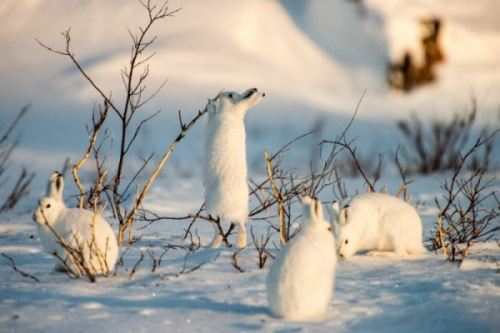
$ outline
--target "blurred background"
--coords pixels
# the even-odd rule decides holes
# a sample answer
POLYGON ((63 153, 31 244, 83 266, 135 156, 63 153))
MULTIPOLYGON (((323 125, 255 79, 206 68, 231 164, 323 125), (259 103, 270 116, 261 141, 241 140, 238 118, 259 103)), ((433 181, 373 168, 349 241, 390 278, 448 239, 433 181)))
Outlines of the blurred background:
MULTIPOLYGON (((500 121, 500 3, 495 0, 406 0, 215 0, 209 1, 169 0, 169 9, 178 11, 171 17, 154 25, 149 37, 158 36, 148 51, 157 53, 150 59, 146 94, 153 93, 167 80, 163 89, 141 109, 137 117, 138 122, 161 110, 158 116, 144 126, 134 150, 139 160, 154 153, 153 161, 159 159, 179 131, 178 110, 188 122, 220 89, 242 91, 253 86, 266 93, 266 98, 246 115, 248 160, 252 173, 266 172, 262 150, 276 150, 299 135, 312 130, 316 133, 298 142, 290 154, 290 163, 307 165, 318 153, 317 143, 324 139, 335 139, 347 125, 359 104, 355 122, 349 132, 349 137, 356 140, 360 155, 369 161, 383 151, 390 155, 404 139, 396 125, 399 120, 408 120, 413 113, 424 121, 450 118, 471 108, 473 98, 477 101, 477 131, 487 125, 498 129, 500 121)), ((10 125, 23 107, 29 105, 29 109, 8 140, 19 142, 10 159, 8 167, 17 172, 23 166, 36 173, 33 190, 41 191, 51 172, 61 169, 67 157, 72 164, 81 157, 88 144, 87 125, 91 123, 92 110, 104 102, 67 57, 52 53, 42 47, 37 41, 58 50, 65 50, 66 42, 61 33, 71 28, 71 51, 95 83, 119 105, 124 103, 124 90, 120 71, 129 65, 132 44, 129 29, 134 35, 147 21, 146 13, 137 0, 72 0, 30 1, 4 0, 0 3, 0 77, 0 131, 10 125)), ((203 118, 181 143, 163 170, 162 177, 191 177, 201 175, 204 122, 203 118)), ((119 140, 117 119, 110 118, 108 125, 111 148, 119 140)))

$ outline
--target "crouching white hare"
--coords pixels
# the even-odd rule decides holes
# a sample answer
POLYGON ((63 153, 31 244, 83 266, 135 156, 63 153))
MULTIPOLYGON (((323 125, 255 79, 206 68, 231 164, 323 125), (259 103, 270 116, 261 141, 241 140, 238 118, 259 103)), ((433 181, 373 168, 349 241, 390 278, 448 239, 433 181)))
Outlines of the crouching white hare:
MULTIPOLYGON (((205 207, 208 214, 214 218, 227 220, 231 223, 231 227, 238 226, 237 244, 239 248, 246 246, 246 235, 245 222, 248 216, 248 203, 249 197, 247 181, 247 173, 244 118, 248 109, 259 102, 265 95, 253 87, 242 94, 234 92, 222 92, 219 96, 218 105, 211 99, 207 105, 208 118, 205 141, 205 207)), ((222 240, 218 227, 215 226, 215 236, 210 246, 215 248, 219 247, 222 240)))
POLYGON ((93 274, 106 274, 114 268, 118 255, 118 247, 115 235, 108 223, 98 214, 87 210, 75 208, 67 208, 62 199, 62 194, 64 183, 63 176, 57 172, 52 175, 47 188, 46 196, 40 200, 33 218, 37 223, 39 237, 47 253, 53 254, 58 258, 54 269, 60 271, 65 271, 69 270, 77 276, 82 275, 86 269, 93 274))
POLYGON ((336 202, 332 206, 331 222, 337 236, 338 252, 340 257, 345 259, 350 257, 360 250, 372 250, 371 255, 395 256, 402 257, 413 254, 421 254, 427 252, 422 243, 422 224, 419 216, 414 207, 399 198, 381 193, 367 193, 356 196, 339 210, 339 206, 336 202))
POLYGON ((333 291, 335 271, 337 256, 335 252, 335 240, 328 222, 323 219, 321 202, 306 196, 302 198, 303 212, 303 223, 301 233, 288 242, 278 254, 272 264, 267 277, 267 293, 269 309, 274 316, 291 320, 315 320, 322 319, 327 312, 333 291))

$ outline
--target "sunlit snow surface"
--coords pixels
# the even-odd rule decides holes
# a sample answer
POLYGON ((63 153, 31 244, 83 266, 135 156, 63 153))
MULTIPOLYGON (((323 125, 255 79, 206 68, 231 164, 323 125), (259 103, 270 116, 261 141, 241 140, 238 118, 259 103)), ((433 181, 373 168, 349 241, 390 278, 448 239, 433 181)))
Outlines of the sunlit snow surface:
MULTIPOLYGON (((0 320, 2 332, 67 331, 90 332, 101 331, 146 332, 167 330, 186 332, 283 331, 346 332, 361 331, 384 332, 439 332, 447 329, 457 332, 493 332, 500 323, 497 314, 500 308, 500 278, 497 272, 499 266, 500 248, 495 241, 476 245, 470 255, 472 259, 459 269, 456 263, 446 262, 438 252, 403 260, 359 255, 347 261, 339 261, 331 309, 323 322, 296 323, 279 320, 270 316, 266 306, 265 279, 269 264, 261 271, 257 265, 257 253, 252 245, 237 254, 237 263, 245 272, 236 271, 232 263, 236 248, 215 250, 203 248, 190 255, 183 249, 169 249, 154 272, 151 253, 158 259, 166 247, 172 245, 188 245, 189 241, 183 239, 184 232, 190 221, 161 221, 145 227, 145 223, 138 223, 136 234, 143 237, 124 254, 124 267, 118 267, 118 277, 100 278, 95 285, 84 279, 73 280, 63 274, 51 272, 55 259, 42 252, 34 224, 27 215, 9 217, 0 223, 1 239, 0 251, 13 258, 19 269, 38 278, 38 283, 15 272, 5 258, 0 258, 2 281, 0 285, 0 320), (144 259, 131 278, 131 270, 142 255, 144 259)), ((191 194, 201 192, 196 182, 177 181, 170 184, 160 181, 155 187, 145 206, 161 215, 180 216, 198 209, 202 199, 191 194)), ((435 223, 436 213, 432 197, 439 190, 437 177, 417 177, 413 194, 424 223, 424 234, 428 236, 435 223)), ((212 237, 212 227, 198 221, 191 230, 200 236, 202 245, 207 245, 212 237)), ((257 235, 265 234, 269 225, 264 220, 251 223, 257 235)), ((398 179, 381 179, 382 183, 388 185, 390 191, 401 184, 398 179)), ((352 180, 348 189, 352 193, 360 189, 361 181, 352 180)), ((269 245, 271 252, 276 253, 275 245, 269 245)), ((276 234, 272 241, 279 243, 276 234)))

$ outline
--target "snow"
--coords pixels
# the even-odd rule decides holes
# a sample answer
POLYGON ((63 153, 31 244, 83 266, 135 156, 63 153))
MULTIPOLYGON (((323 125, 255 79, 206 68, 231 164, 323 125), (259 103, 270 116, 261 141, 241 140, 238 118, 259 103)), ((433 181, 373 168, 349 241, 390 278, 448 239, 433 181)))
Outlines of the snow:
MULTIPOLYGON (((237 254, 238 263, 245 273, 241 273, 232 266, 233 255, 238 249, 216 249, 202 248, 190 254, 184 249, 168 249, 156 271, 152 272, 153 263, 148 250, 158 259, 167 245, 189 245, 189 241, 183 240, 183 233, 189 221, 160 221, 136 231, 143 238, 123 254, 124 266, 118 268, 119 276, 99 279, 94 285, 84 279, 74 280, 63 274, 52 272, 54 259, 43 252, 34 224, 27 215, 21 215, 0 223, 2 242, 0 251, 13 258, 18 268, 37 277, 41 282, 37 283, 16 273, 5 258, 0 257, 2 276, 0 310, 1 332, 40 331, 64 332, 69 331, 91 332, 116 330, 127 332, 177 331, 182 332, 284 331, 345 332, 360 331, 387 332, 439 332, 445 328, 457 332, 493 332, 500 323, 497 313, 500 309, 500 277, 497 273, 500 248, 495 242, 479 243, 475 249, 482 255, 466 261, 460 270, 455 263, 445 261, 439 253, 413 257, 405 260, 358 255, 349 260, 339 261, 331 307, 326 320, 321 322, 289 322, 273 318, 267 310, 265 284, 269 263, 262 270, 257 267, 257 254, 252 245, 237 254), (131 269, 143 254, 144 258, 135 274, 130 278, 131 269), (186 273, 199 265, 199 269, 186 273)), ((146 207, 162 215, 180 215, 197 210, 202 198, 192 198, 191 192, 200 192, 195 180, 188 187, 182 179, 169 186, 164 180, 156 184, 146 207), (179 188, 173 196, 171 188, 179 188)), ((424 235, 428 235, 435 222, 435 212, 426 208, 433 205, 433 199, 421 200, 428 195, 439 189, 435 177, 420 176, 415 187, 424 186, 428 189, 414 193, 421 202, 419 212, 424 222, 424 235)), ((212 227, 201 221, 194 224, 203 245, 208 244, 212 237, 212 227)), ((252 225, 257 235, 267 232, 267 223, 254 220, 252 225)), ((400 180, 390 178, 381 180, 391 188, 396 187, 400 180)), ((360 190, 358 182, 353 182, 349 191, 360 190)), ((268 248, 276 254, 276 248, 272 245, 268 248)))
MULTIPOLYGON (((475 243, 463 264, 445 261, 439 252, 404 260, 360 255, 338 263, 334 294, 327 320, 320 322, 295 323, 272 318, 267 310, 265 284, 269 261, 263 270, 258 268, 256 252, 252 245, 236 254, 242 274, 232 264, 236 248, 215 250, 202 247, 191 253, 187 250, 190 242, 182 237, 190 221, 166 220, 149 225, 137 222, 136 234, 143 237, 128 250, 121 249, 125 266, 118 266, 118 276, 100 279, 94 284, 53 272, 54 258, 44 253, 31 216, 51 172, 62 167, 67 156, 74 163, 86 147, 90 109, 101 100, 67 59, 40 48, 35 38, 55 48, 65 47, 60 32, 71 27, 72 50, 98 84, 120 101, 122 85, 119 71, 129 62, 129 28, 134 31, 145 21, 136 0, 23 1, 5 0, 0 3, 2 51, 0 55, 1 88, 0 129, 6 127, 25 104, 32 104, 19 129, 20 143, 12 157, 9 173, 16 174, 22 164, 38 173, 29 196, 14 211, 0 216, 0 252, 13 259, 17 268, 38 278, 39 283, 14 271, 8 258, 0 256, 0 332, 88 332, 111 331, 134 332, 249 332, 349 332, 360 331, 385 332, 494 332, 499 326, 500 288, 498 235, 486 243, 475 243), (157 258, 167 251, 154 272, 150 252, 157 258), (134 274, 129 276, 142 254, 144 258, 134 274)), ((222 89, 242 91, 253 86, 266 93, 266 98, 247 115, 247 154, 251 178, 263 176, 263 149, 273 151, 316 126, 320 134, 302 139, 289 153, 288 165, 305 173, 317 140, 335 138, 348 122, 365 90, 357 118, 349 134, 356 142, 363 157, 370 158, 383 151, 390 155, 402 140, 394 123, 416 111, 423 120, 446 118, 469 107, 472 94, 479 100, 479 128, 485 124, 498 129, 500 97, 500 25, 497 0, 465 1, 413 0, 409 1, 365 0, 364 15, 352 1, 307 0, 169 1, 170 9, 183 9, 153 29, 158 38, 152 50, 158 53, 151 61, 150 93, 167 78, 165 89, 143 110, 145 117, 161 109, 159 117, 145 127, 134 155, 143 156, 156 151, 156 159, 178 132, 177 111, 181 109, 186 120, 222 89), (383 68, 387 60, 407 48, 415 48, 416 28, 411 21, 422 13, 441 16, 444 20, 443 39, 446 60, 438 69, 438 81, 408 94, 395 93, 386 87, 383 68)), ((203 119, 182 141, 151 190, 144 206, 162 216, 181 216, 197 211, 203 201, 202 156, 203 119)), ((417 176, 409 190, 423 220, 424 240, 434 228, 437 212, 433 199, 442 197, 440 183, 448 174, 417 176)), ((213 238, 213 227, 198 221, 193 227, 204 246, 213 238)), ((394 194, 402 183, 390 170, 379 183, 394 194)), ((346 179, 349 195, 365 191, 362 179, 346 179)), ((267 222, 255 220, 252 225, 257 235, 267 232, 267 222)), ((66 203, 70 204, 77 189, 67 180, 66 203)), ((87 181, 91 181, 90 164, 81 171, 87 181)), ((334 199, 328 189, 320 197, 325 202, 334 199)), ((113 140, 117 140, 114 124, 110 129, 113 140)), ((110 219, 116 232, 118 221, 110 219)), ((495 189, 500 189, 499 180, 494 180, 495 189)))

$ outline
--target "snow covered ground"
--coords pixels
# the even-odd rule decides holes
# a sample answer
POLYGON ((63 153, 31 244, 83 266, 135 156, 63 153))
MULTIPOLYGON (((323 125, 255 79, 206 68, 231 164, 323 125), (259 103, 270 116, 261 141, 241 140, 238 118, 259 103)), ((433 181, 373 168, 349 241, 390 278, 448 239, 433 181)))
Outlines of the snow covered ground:
MULTIPOLYGON (((65 45, 59 33, 71 27, 73 51, 96 81, 119 100, 122 87, 119 70, 127 65, 129 52, 127 27, 135 29, 144 22, 144 14, 135 0, 26 1, 4 0, 0 5, 2 51, 0 55, 1 89, 0 128, 9 123, 24 104, 32 104, 19 129, 21 142, 11 159, 13 175, 22 164, 37 172, 31 195, 13 212, 0 216, 0 252, 14 259, 18 268, 40 279, 40 283, 14 272, 8 259, 0 256, 0 332, 156 332, 243 332, 254 331, 277 332, 444 332, 495 332, 500 326, 500 277, 499 273, 500 249, 495 240, 477 245, 461 269, 434 253, 407 260, 359 256, 339 263, 331 311, 323 323, 294 323, 271 318, 266 309, 265 280, 268 266, 258 269, 256 250, 250 246, 236 255, 243 274, 232 267, 234 249, 213 250, 202 248, 188 255, 184 248, 169 248, 154 273, 149 250, 158 258, 168 245, 189 245, 182 237, 189 221, 160 221, 136 232, 144 237, 126 252, 116 277, 99 279, 95 284, 51 272, 54 259, 43 253, 31 215, 51 172, 60 168, 68 156, 74 163, 87 144, 85 126, 90 120, 90 111, 99 98, 65 58, 47 52, 36 43, 35 38, 60 49, 65 45), (131 270, 143 254, 144 258, 131 278, 131 270)), ((154 49, 157 53, 151 63, 151 90, 168 77, 166 88, 144 110, 144 117, 162 109, 163 113, 145 128, 136 155, 160 154, 177 134, 177 111, 182 109, 186 120, 222 88, 241 91, 253 85, 266 92, 266 98, 247 117, 248 161, 253 178, 261 176, 265 167, 262 155, 264 148, 272 151, 321 123, 321 138, 333 139, 345 127, 365 89, 365 95, 350 134, 363 154, 393 151, 402 139, 394 124, 414 112, 424 119, 446 118, 467 108, 472 94, 478 99, 480 126, 499 127, 500 85, 500 25, 497 0, 447 2, 427 0, 398 1, 366 0, 365 15, 350 1, 308 0, 170 1, 170 7, 183 9, 153 30, 158 37, 154 49), (405 38, 403 33, 413 31, 408 21, 422 13, 442 16, 445 22, 443 37, 447 61, 439 68, 437 82, 406 95, 390 91, 385 84, 383 65, 399 49, 414 47, 414 35, 405 38)), ((146 201, 146 207, 161 215, 180 216, 196 211, 204 199, 201 175, 203 120, 178 147, 146 201)), ((440 183, 446 175, 417 176, 409 190, 424 222, 424 238, 428 237, 437 219, 434 198, 441 195, 440 183)), ((300 141, 291 153, 300 170, 310 160, 316 137, 300 141)), ((387 185, 391 194, 398 189, 401 181, 389 171, 378 184, 387 185)), ((212 228, 199 221, 194 227, 205 245, 212 238, 212 228)), ((360 179, 346 179, 350 194, 364 190, 360 179)), ((257 235, 267 232, 267 223, 260 221, 252 222, 257 235)), ((76 190, 68 180, 65 195, 68 203, 76 190)), ((324 191, 322 200, 331 201, 330 191, 324 191)), ((500 188, 498 179, 493 185, 500 188)))
MULTIPOLYGON (((308 323, 287 322, 270 317, 266 307, 265 280, 269 263, 262 269, 258 268, 257 253, 252 245, 237 254, 238 264, 245 272, 236 271, 232 263, 236 249, 214 249, 202 248, 188 255, 185 249, 168 249, 154 273, 152 259, 148 252, 153 252, 156 259, 171 245, 190 245, 182 236, 189 221, 167 221, 157 222, 137 232, 143 238, 124 254, 124 266, 118 268, 118 277, 101 278, 94 285, 84 279, 73 280, 65 275, 52 272, 53 258, 42 252, 34 224, 26 214, 0 221, 1 239, 0 251, 13 258, 19 269, 36 276, 40 282, 23 277, 9 267, 10 263, 4 258, 0 258, 2 281, 0 285, 0 326, 3 332, 94 332, 111 331, 134 332, 248 332, 252 331, 271 332, 399 332, 403 331, 412 332, 494 332, 500 323, 500 277, 497 272, 500 247, 494 242, 478 244, 466 265, 459 269, 456 263, 446 262, 441 255, 432 253, 407 260, 359 256, 339 262, 331 308, 325 321, 308 323), (142 254, 144 258, 131 278, 131 270, 142 254)), ((161 215, 178 215, 198 209, 201 198, 192 195, 200 192, 196 184, 176 183, 177 192, 173 193, 163 182, 157 184, 147 207, 152 208, 161 215)), ((414 201, 420 201, 419 212, 423 218, 425 235, 429 234, 435 222, 436 213, 433 203, 433 196, 439 190, 436 177, 418 177, 415 187, 414 201)), ((199 221, 195 226, 203 244, 208 244, 212 236, 212 228, 199 221)), ((252 222, 256 235, 264 234, 268 228, 265 221, 252 222)), ((399 180, 383 179, 383 184, 397 186, 399 180)), ((363 182, 351 181, 349 190, 354 190, 363 182)), ((276 253, 275 247, 270 245, 269 249, 276 253)))

